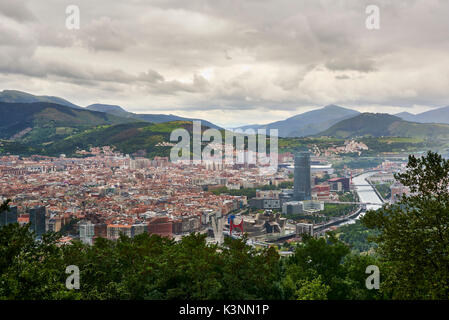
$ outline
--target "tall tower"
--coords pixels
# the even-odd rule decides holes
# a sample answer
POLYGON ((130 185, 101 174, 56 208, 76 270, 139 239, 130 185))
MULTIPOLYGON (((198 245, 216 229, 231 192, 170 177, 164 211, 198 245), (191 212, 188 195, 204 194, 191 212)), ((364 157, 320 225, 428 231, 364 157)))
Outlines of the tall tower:
POLYGON ((217 244, 221 245, 223 242, 223 236, 224 222, 224 218, 223 218, 220 213, 220 217, 217 213, 217 215, 212 217, 212 224, 214 235, 215 240, 217 244))
POLYGON ((307 200, 311 200, 311 183, 310 160, 310 152, 299 152, 295 157, 294 180, 294 200, 298 201, 307 200))
POLYGON ((29 213, 29 220, 31 224, 31 228, 35 233, 36 237, 41 238, 41 237, 46 231, 46 207, 44 206, 37 206, 34 208, 32 208, 26 211, 29 213))

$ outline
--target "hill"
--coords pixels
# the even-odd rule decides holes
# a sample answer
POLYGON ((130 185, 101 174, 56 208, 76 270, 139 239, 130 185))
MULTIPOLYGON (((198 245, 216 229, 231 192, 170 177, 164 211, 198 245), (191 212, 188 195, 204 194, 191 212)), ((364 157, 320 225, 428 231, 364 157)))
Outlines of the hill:
POLYGON ((87 105, 86 109, 93 111, 103 112, 115 115, 121 117, 126 117, 124 118, 132 117, 133 114, 125 110, 121 107, 117 105, 97 104, 93 104, 88 106, 87 105))
POLYGON ((98 104, 94 104, 85 108, 92 110, 109 113, 117 116, 136 119, 136 120, 149 122, 154 123, 159 123, 175 121, 193 121, 195 120, 203 122, 201 123, 209 128, 222 129, 222 128, 208 121, 200 119, 182 117, 171 114, 138 114, 127 111, 121 107, 116 105, 98 104))
POLYGON ((133 122, 134 120, 118 117, 110 114, 82 109, 77 109, 57 104, 45 102, 29 103, 6 103, 0 102, 0 139, 19 140, 26 143, 41 143, 64 137, 71 134, 85 130, 94 126, 133 122))
POLYGON ((417 114, 412 114, 407 112, 403 112, 396 115, 403 119, 407 121, 411 121, 421 123, 442 123, 449 124, 449 106, 439 108, 437 109, 431 110, 417 114))
POLYGON ((272 129, 278 129, 280 137, 302 137, 316 134, 327 129, 337 122, 354 116, 359 114, 360 112, 334 105, 329 105, 320 109, 307 112, 291 117, 285 120, 275 122, 264 125, 258 125, 239 127, 243 130, 250 129, 258 130, 256 129, 263 129, 267 130, 272 129))
POLYGON ((125 118, 132 118, 137 120, 155 123, 159 123, 173 121, 188 121, 199 120, 205 125, 211 128, 222 129, 218 126, 206 120, 182 117, 170 114, 138 114, 126 111, 125 109, 117 105, 101 104, 99 103, 90 105, 85 108, 72 103, 62 98, 51 96, 38 96, 28 93, 16 90, 4 90, 0 92, 0 102, 11 103, 30 103, 45 102, 57 104, 77 109, 102 112, 125 118))
MULTIPOLYGON (((76 151, 93 147, 109 145, 126 154, 138 153, 149 156, 169 155, 170 146, 157 146, 161 142, 169 142, 169 138, 172 131, 178 128, 184 128, 192 133, 192 121, 181 121, 158 123, 151 123, 133 118, 118 117, 112 114, 84 109, 77 109, 47 102, 29 103, 0 103, 0 152, 24 155, 37 154, 56 156, 62 153, 69 155, 74 155, 76 151)), ((208 127, 203 125, 203 130, 208 127)))
MULTIPOLYGON (((72 135, 45 146, 45 153, 49 155, 57 155, 63 153, 70 155, 75 153, 78 150, 87 150, 91 147, 102 146, 113 146, 119 151, 125 154, 132 154, 137 152, 141 155, 152 157, 157 156, 169 156, 171 148, 171 146, 159 146, 158 144, 162 142, 169 142, 171 132, 176 129, 183 128, 192 133, 193 129, 192 122, 182 121, 176 121, 154 124, 143 122, 137 122, 112 125, 99 126, 77 134, 72 135)), ((201 130, 208 129, 204 125, 201 130)))
POLYGON ((416 122, 416 115, 408 112, 400 112, 402 113, 395 114, 395 115, 403 120, 412 122, 416 122))
POLYGON ((355 117, 343 120, 332 126, 328 129, 318 134, 317 136, 328 136, 340 138, 359 137, 367 136, 376 137, 388 136, 393 137, 404 137, 419 138, 427 140, 436 139, 441 140, 445 140, 449 139, 449 125, 445 124, 440 124, 420 123, 405 121, 398 117, 393 115, 377 113, 363 113, 355 117))
POLYGON ((25 92, 14 90, 4 90, 0 92, 0 102, 11 103, 27 103, 44 102, 53 103, 77 109, 84 109, 62 98, 51 96, 36 96, 25 92))

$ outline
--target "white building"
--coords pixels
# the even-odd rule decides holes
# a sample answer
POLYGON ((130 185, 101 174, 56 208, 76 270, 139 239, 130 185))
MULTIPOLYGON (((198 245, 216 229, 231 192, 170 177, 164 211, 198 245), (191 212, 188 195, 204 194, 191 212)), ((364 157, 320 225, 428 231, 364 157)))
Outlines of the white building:
POLYGON ((94 229, 94 224, 93 224, 89 221, 85 222, 80 223, 79 228, 80 241, 84 243, 92 245, 92 238, 93 238, 95 234, 94 229))
POLYGON ((313 230, 314 225, 313 224, 305 223, 299 223, 297 224, 296 225, 296 235, 299 236, 306 234, 307 235, 313 236, 314 234, 314 228, 313 230))

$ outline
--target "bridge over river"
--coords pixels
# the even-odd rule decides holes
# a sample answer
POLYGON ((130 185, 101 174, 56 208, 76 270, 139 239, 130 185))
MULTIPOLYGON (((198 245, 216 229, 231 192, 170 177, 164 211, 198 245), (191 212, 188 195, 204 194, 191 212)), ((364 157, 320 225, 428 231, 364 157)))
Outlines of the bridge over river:
MULTIPOLYGON (((366 210, 374 209, 375 210, 381 207, 383 203, 383 201, 376 192, 373 187, 366 180, 367 178, 376 173, 376 171, 369 171, 354 177, 353 178, 353 184, 360 201, 358 202, 327 202, 325 203, 354 204, 361 205, 358 210, 346 216, 327 222, 323 224, 314 225, 314 233, 321 233, 333 226, 348 224, 353 223, 358 219, 365 214, 366 210)), ((296 237, 295 232, 283 234, 276 237, 272 237, 271 241, 281 241, 296 237)))

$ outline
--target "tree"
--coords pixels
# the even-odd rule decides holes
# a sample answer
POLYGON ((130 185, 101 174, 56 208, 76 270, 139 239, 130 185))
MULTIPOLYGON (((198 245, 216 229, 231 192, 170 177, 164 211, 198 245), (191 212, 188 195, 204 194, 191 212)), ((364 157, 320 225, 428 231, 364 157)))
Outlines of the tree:
POLYGON ((76 299, 80 297, 79 292, 67 290, 65 286, 65 280, 67 276, 65 273, 66 266, 60 249, 57 244, 59 236, 53 233, 44 234, 41 241, 35 241, 33 232, 29 231, 29 225, 21 227, 16 223, 2 227, 0 231, 0 299, 10 299, 15 300, 22 299, 29 300, 52 299, 76 299))
POLYGON ((5 200, 0 206, 0 212, 5 211, 9 211, 9 203, 12 201, 9 199, 5 200))
POLYGON ((299 288, 296 293, 297 297, 297 300, 327 300, 327 295, 330 290, 329 286, 322 283, 320 275, 318 277, 311 280, 305 279, 299 281, 299 288))
POLYGON ((404 195, 398 203, 391 205, 387 205, 375 211, 370 211, 362 218, 362 222, 369 228, 381 231, 373 240, 379 244, 378 252, 382 261, 381 275, 384 275, 384 280, 381 284, 381 289, 395 299, 447 299, 449 295, 449 161, 442 158, 439 154, 429 151, 424 157, 418 158, 410 155, 406 171, 395 175, 396 180, 410 189, 410 195, 404 195))
POLYGON ((287 298, 297 298, 297 292, 300 288, 303 280, 307 280, 305 284, 320 276, 320 281, 331 288, 326 294, 329 299, 347 299, 349 290, 345 281, 345 271, 342 263, 344 258, 350 252, 349 248, 331 233, 327 239, 321 238, 317 239, 310 237, 305 237, 302 245, 297 247, 293 256, 288 259, 283 284, 287 298))

